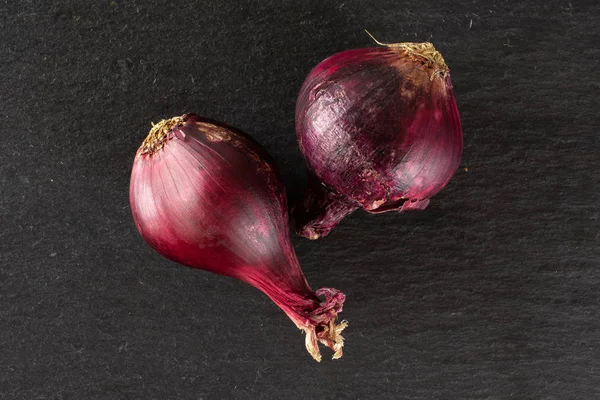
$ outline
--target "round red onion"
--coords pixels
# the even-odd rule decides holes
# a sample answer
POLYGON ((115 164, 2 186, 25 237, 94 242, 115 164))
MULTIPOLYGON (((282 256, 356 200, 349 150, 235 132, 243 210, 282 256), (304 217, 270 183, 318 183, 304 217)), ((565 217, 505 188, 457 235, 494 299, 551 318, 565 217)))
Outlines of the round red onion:
POLYGON ((448 68, 441 54, 429 43, 384 44, 380 47, 350 50, 333 55, 316 66, 305 80, 298 97, 296 111, 296 128, 299 145, 308 165, 309 179, 304 199, 293 209, 297 233, 310 239, 324 236, 348 214, 359 208, 374 213, 395 210, 423 210, 428 204, 430 198, 441 190, 449 181, 458 167, 463 147, 463 134, 448 68))
POLYGON ((336 289, 322 288, 314 292, 307 283, 289 239, 288 217, 284 188, 272 162, 264 150, 244 134, 229 126, 188 114, 163 121, 154 126, 136 154, 131 177, 130 202, 135 223, 141 235, 151 247, 166 258, 184 265, 239 279, 256 287, 272 299, 306 335, 306 348, 318 362, 321 358, 318 341, 333 349, 335 358, 341 357, 343 342, 340 332, 346 327, 347 322, 335 323, 337 315, 341 311, 345 296, 336 289))

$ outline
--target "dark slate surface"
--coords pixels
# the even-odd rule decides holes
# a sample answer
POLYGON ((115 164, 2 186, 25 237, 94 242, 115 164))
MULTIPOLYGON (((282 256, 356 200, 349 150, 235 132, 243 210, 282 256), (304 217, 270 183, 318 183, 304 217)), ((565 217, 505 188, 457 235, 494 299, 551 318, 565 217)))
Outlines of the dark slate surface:
POLYGON ((599 7, 595 1, 541 1, 521 2, 461 1, 227 2, 215 1, 0 1, 0 117, 3 123, 0 144, 0 399, 600 399, 600 281, 599 194, 599 7), (373 45, 362 29, 367 28, 383 41, 432 41, 444 55, 451 69, 465 133, 465 151, 460 171, 424 213, 371 215, 357 212, 345 220, 328 238, 315 242, 293 237, 306 276, 313 287, 332 286, 346 292, 347 346, 342 360, 314 363, 304 349, 302 335, 282 312, 260 292, 240 282, 175 265, 155 254, 136 232, 128 206, 129 173, 133 155, 153 121, 190 111, 228 122, 250 133, 270 151, 280 166, 291 197, 301 193, 306 176, 294 134, 294 99, 307 72, 326 56, 342 50, 373 45))

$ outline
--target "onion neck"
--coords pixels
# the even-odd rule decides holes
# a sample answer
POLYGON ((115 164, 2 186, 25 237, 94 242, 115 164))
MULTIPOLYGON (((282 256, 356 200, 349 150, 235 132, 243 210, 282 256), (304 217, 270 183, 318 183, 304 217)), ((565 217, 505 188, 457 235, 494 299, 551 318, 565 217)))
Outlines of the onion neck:
POLYGON ((271 298, 305 334, 305 343, 307 350, 316 361, 320 362, 322 358, 319 348, 319 342, 330 348, 334 353, 333 360, 342 357, 344 340, 341 333, 348 325, 347 321, 336 322, 338 314, 342 311, 345 295, 334 288, 322 288, 314 292, 306 285, 306 291, 291 290, 284 285, 278 284, 273 280, 252 283, 271 298))
POLYGON ((343 218, 354 211, 359 208, 359 205, 352 204, 346 200, 346 198, 324 186, 315 175, 309 172, 307 186, 303 199, 297 203, 292 212, 295 224, 296 232, 300 235, 311 240, 314 240, 327 235, 334 227, 338 225, 343 218))

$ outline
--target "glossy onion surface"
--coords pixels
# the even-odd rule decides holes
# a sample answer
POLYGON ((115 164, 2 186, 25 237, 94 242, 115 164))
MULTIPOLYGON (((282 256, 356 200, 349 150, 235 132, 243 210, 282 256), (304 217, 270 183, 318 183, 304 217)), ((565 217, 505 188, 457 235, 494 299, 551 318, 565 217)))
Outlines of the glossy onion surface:
POLYGON ((264 150, 240 131, 226 125, 200 118, 193 114, 186 114, 155 125, 135 156, 130 185, 130 203, 135 223, 141 235, 151 247, 166 258, 184 265, 239 279, 256 287, 269 296, 306 334, 306 347, 315 359, 320 360, 318 340, 333 349, 337 358, 342 355, 343 339, 340 334, 346 323, 335 324, 337 313, 341 312, 345 296, 335 289, 323 288, 314 293, 307 283, 290 242, 285 192, 275 167, 264 150))

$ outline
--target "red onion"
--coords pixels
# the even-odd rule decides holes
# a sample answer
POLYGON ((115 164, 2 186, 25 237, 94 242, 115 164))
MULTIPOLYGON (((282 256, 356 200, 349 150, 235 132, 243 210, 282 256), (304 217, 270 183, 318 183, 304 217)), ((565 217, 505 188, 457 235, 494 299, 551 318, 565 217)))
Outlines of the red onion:
POLYGON ((298 97, 296 109, 296 130, 300 147, 308 164, 309 180, 303 201, 294 208, 297 233, 310 239, 324 236, 348 214, 359 208, 374 213, 395 210, 423 210, 428 204, 430 198, 441 190, 449 181, 458 167, 463 148, 463 135, 448 68, 441 54, 429 43, 409 43, 383 44, 378 42, 382 47, 350 50, 335 54, 317 65, 305 80, 298 97))
POLYGON ((334 359, 342 356, 343 337, 339 334, 348 324, 344 321, 336 325, 337 314, 341 312, 345 296, 336 289, 323 288, 313 292, 307 283, 289 239, 288 219, 285 192, 274 165, 264 150, 241 132, 227 125, 200 118, 193 114, 162 121, 153 127, 135 156, 130 185, 130 203, 136 225, 141 235, 152 248, 165 257, 180 264, 239 279, 256 287, 272 299, 306 335, 306 346, 309 352, 318 362, 321 358, 318 341, 335 351, 334 359))

